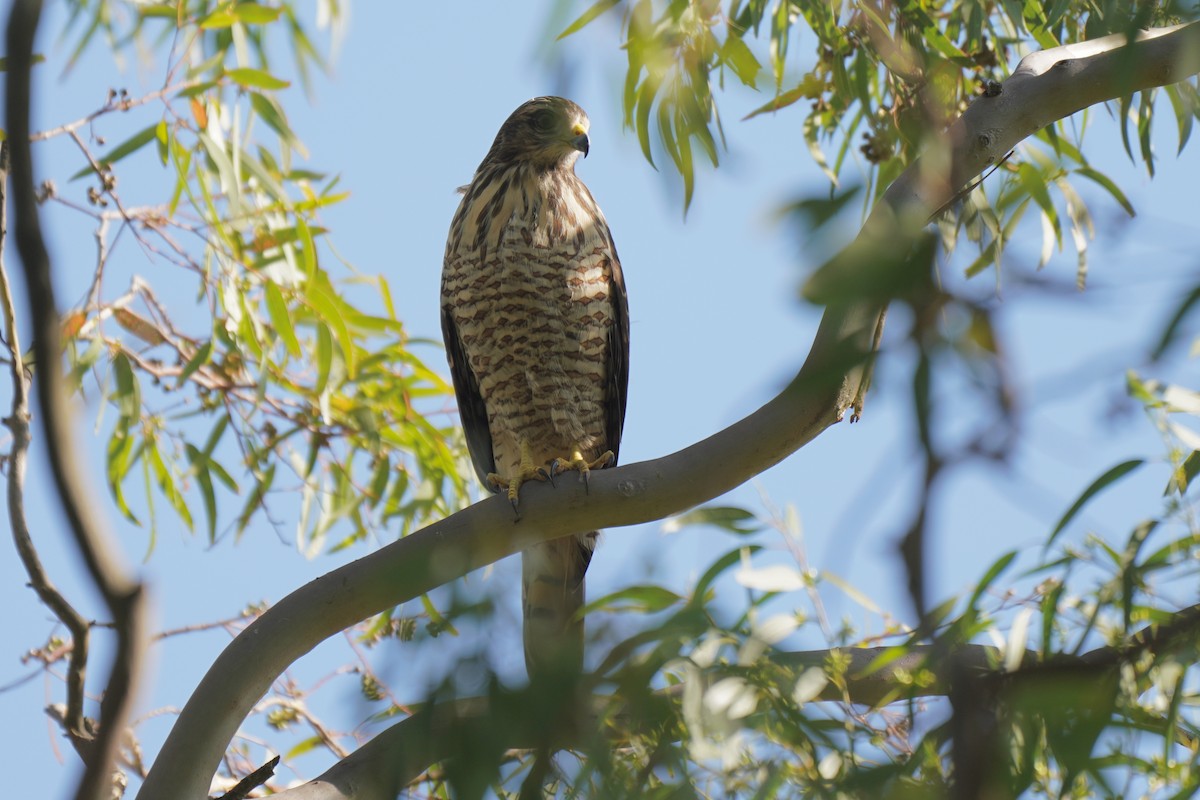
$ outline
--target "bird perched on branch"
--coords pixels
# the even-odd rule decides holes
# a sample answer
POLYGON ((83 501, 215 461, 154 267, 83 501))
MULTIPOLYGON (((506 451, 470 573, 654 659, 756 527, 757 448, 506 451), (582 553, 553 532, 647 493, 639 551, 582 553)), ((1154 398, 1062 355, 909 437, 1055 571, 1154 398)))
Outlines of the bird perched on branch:
MULTIPOLYGON (((589 118, 577 104, 559 97, 538 97, 523 104, 508 117, 464 193, 449 230, 441 286, 441 322, 455 390, 470 455, 480 479, 492 491, 504 491, 516 509, 521 484, 531 480, 549 480, 566 471, 578 471, 585 480, 590 470, 616 464, 626 405, 629 341, 627 298, 621 267, 605 218, 574 169, 578 156, 589 152, 589 118)), ((582 667, 583 627, 571 618, 584 602, 584 575, 595 547, 596 531, 531 546, 523 554, 524 655, 530 676, 569 670, 576 674, 582 667)))

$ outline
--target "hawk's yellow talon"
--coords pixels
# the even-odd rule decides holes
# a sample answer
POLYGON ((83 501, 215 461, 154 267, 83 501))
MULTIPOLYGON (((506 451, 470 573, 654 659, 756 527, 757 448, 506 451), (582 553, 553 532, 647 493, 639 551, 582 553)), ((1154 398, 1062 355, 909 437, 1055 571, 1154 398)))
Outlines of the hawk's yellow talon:
POLYGON ((579 449, 574 449, 569 459, 557 458, 551 463, 550 476, 555 476, 567 471, 578 471, 586 487, 589 483, 590 470, 607 467, 615 461, 614 453, 610 450, 604 452, 596 459, 589 461, 584 457, 579 449))
POLYGON ((522 441, 521 446, 521 461, 519 469, 514 475, 506 477, 496 473, 488 473, 487 482, 489 486, 498 490, 505 490, 508 498, 516 513, 518 508, 520 487, 529 480, 552 481, 550 474, 545 468, 534 464, 528 445, 522 441))

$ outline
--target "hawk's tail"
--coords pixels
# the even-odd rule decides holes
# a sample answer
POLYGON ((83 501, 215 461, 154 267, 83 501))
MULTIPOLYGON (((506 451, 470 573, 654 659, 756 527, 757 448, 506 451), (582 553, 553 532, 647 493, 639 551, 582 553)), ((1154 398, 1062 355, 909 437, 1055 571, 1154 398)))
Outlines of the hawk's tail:
POLYGON ((585 574, 596 544, 597 531, 585 534, 575 535, 535 545, 522 553, 522 588, 525 660, 531 682, 543 677, 560 676, 559 680, 575 678, 582 672, 584 641, 584 628, 582 620, 572 620, 585 601, 585 574))

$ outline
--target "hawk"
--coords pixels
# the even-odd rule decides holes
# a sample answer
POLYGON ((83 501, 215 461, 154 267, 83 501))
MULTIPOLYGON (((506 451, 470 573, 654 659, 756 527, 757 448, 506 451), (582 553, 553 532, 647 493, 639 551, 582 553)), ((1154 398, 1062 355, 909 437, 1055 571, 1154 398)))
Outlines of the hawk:
MULTIPOLYGON (((505 491, 515 509, 522 482, 552 479, 560 472, 574 469, 585 480, 590 470, 616 464, 626 406, 629 341, 627 298, 621 266, 607 223, 587 187, 573 172, 577 158, 589 151, 589 118, 575 102, 557 97, 538 97, 519 106, 502 125, 490 149, 463 193, 448 234, 441 285, 441 320, 450 369, 470 455, 480 480, 492 491, 505 491)), ((582 669, 583 627, 573 616, 584 602, 584 576, 596 544, 597 531, 534 545, 521 555, 525 659, 529 676, 582 669)))

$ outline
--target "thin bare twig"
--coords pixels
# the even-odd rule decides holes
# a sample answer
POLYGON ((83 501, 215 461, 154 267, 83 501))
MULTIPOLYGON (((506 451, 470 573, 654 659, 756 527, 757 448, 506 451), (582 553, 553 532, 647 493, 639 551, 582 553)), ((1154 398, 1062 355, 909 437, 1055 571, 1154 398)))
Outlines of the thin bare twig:
POLYGON ((42 141, 64 134, 71 134, 100 117, 118 111, 126 111, 164 97, 170 93, 183 91, 203 83, 202 79, 192 79, 167 86, 138 98, 111 96, 103 107, 75 121, 46 130, 30 134, 29 141, 42 141))
POLYGON ((54 585, 45 571, 31 537, 24 509, 24 484, 30 440, 30 417, 28 397, 30 380, 25 371, 11 287, 3 259, 3 249, 7 234, 7 207, 6 196, 9 168, 9 147, 6 141, 0 144, 0 298, 13 387, 13 401, 10 415, 3 422, 12 432, 12 445, 8 458, 7 496, 10 524, 16 549, 29 578, 29 585, 70 632, 73 644, 67 678, 67 705, 64 721, 67 733, 73 738, 86 738, 83 715, 85 681, 89 639, 88 623, 54 585))
POLYGON ((275 757, 240 781, 218 800, 243 800, 255 789, 263 785, 272 777, 281 757, 277 754, 275 757))

